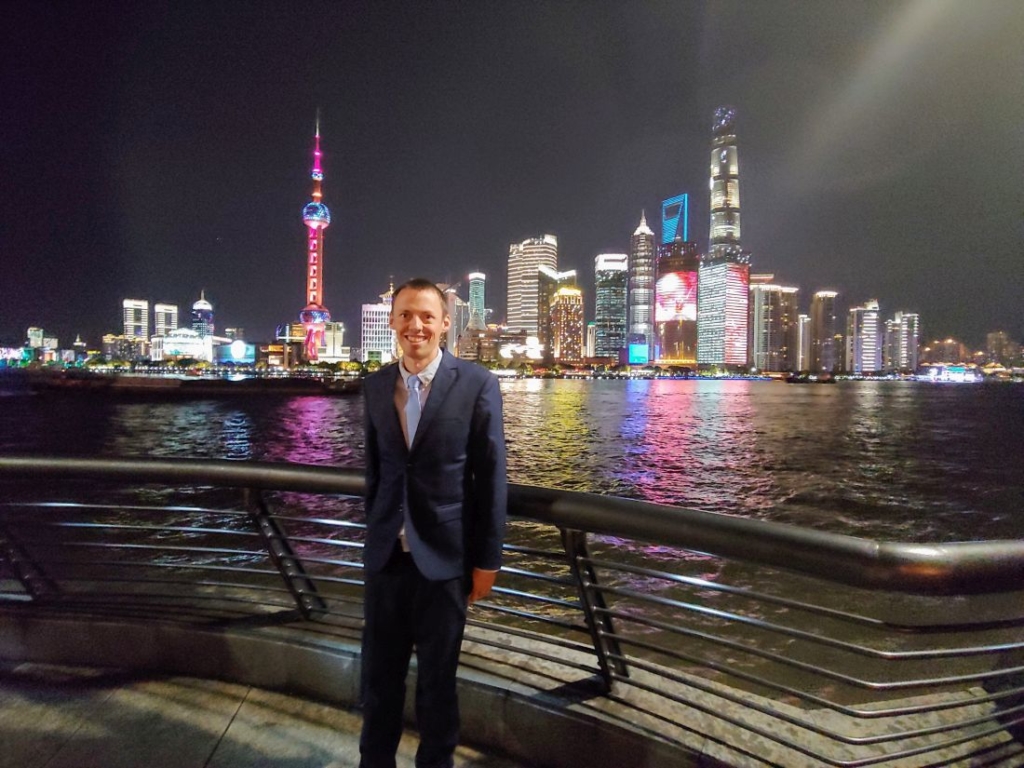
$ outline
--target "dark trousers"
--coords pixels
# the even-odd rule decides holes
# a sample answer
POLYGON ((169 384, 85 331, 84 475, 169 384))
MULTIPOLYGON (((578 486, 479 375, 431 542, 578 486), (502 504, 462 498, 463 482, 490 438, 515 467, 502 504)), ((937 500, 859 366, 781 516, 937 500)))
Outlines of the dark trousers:
POLYGON ((364 620, 361 689, 364 718, 360 741, 360 768, 395 768, 395 756, 402 733, 406 680, 411 653, 415 646, 417 657, 417 679, 415 705, 420 741, 416 756, 416 768, 451 768, 459 734, 459 714, 456 687, 456 674, 466 617, 466 584, 462 578, 438 582, 426 580, 419 572, 409 554, 396 547, 396 551, 381 572, 365 574, 364 620))

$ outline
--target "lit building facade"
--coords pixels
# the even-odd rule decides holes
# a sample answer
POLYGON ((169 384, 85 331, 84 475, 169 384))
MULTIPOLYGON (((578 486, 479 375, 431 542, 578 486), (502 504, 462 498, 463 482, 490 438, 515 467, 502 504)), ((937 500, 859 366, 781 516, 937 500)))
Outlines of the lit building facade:
POLYGON ((215 320, 214 311, 212 305, 205 297, 205 291, 203 290, 199 299, 192 305, 191 316, 191 329, 197 333, 202 337, 211 336, 215 334, 215 320))
POLYGON ((669 244, 678 239, 684 241, 689 241, 689 217, 688 194, 684 193, 662 201, 662 245, 669 244))
POLYGON ((870 300, 862 306, 849 309, 847 321, 846 357, 846 370, 850 373, 857 375, 877 374, 883 370, 882 359, 882 340, 879 307, 877 300, 870 300))
POLYGON ((829 290, 816 291, 812 299, 810 310, 811 327, 810 332, 810 364, 807 370, 814 372, 836 372, 839 361, 835 344, 837 329, 836 304, 837 291, 829 290))
POLYGON ((1022 358, 1022 347, 1006 331, 995 331, 986 334, 986 358, 988 362, 1006 365, 1014 364, 1022 358))
POLYGON ((798 353, 797 364, 795 370, 802 372, 809 371, 811 364, 811 319, 809 315, 805 314, 798 314, 798 353))
POLYGON ((307 228, 306 263, 306 304, 299 314, 299 318, 305 330, 304 355, 307 360, 314 361, 318 359, 320 347, 324 346, 324 330, 331 317, 323 302, 323 280, 324 232, 331 222, 330 210, 322 201, 322 174, 319 123, 319 116, 316 123, 313 167, 311 174, 313 182, 312 200, 303 207, 302 218, 307 228))
POLYGON ((751 339, 750 350, 752 367, 760 372, 776 372, 800 370, 800 348, 798 302, 798 288, 771 283, 759 283, 750 285, 751 302, 751 339))
MULTIPOLYGON (((575 270, 569 270, 560 272, 546 266, 538 267, 537 281, 537 297, 536 301, 538 308, 537 331, 533 334, 526 332, 528 337, 533 336, 537 339, 540 346, 544 351, 543 359, 549 362, 554 361, 554 344, 551 308, 555 295, 560 288, 566 287, 575 288, 577 284, 577 274, 575 270)), ((510 331, 517 330, 509 326, 510 331)))
POLYGON ((455 354, 461 337, 469 327, 471 312, 470 305, 459 296, 455 286, 438 285, 445 297, 447 311, 450 319, 449 327, 444 340, 446 348, 455 354))
POLYGON ((578 288, 568 287, 561 287, 555 293, 552 299, 550 312, 552 323, 552 344, 554 361, 564 363, 578 363, 582 361, 584 349, 584 312, 582 291, 578 288))
POLYGON ((124 299, 122 303, 123 307, 123 320, 124 336, 128 338, 148 340, 150 335, 149 312, 149 304, 148 300, 124 299))
POLYGON ((469 328, 477 331, 486 329, 486 310, 485 297, 486 275, 480 272, 475 272, 468 275, 469 287, 469 328))
POLYGON ((627 299, 629 276, 627 254, 600 254, 595 259, 595 339, 592 356, 613 358, 617 360, 626 346, 628 311, 627 313, 627 299))
POLYGON ((730 108, 722 107, 715 111, 710 170, 710 226, 709 251, 700 262, 698 284, 698 364, 710 367, 740 368, 748 365, 748 339, 750 255, 741 249, 738 155, 735 128, 735 112, 730 108))
POLYGON ((390 327, 390 316, 394 289, 392 284, 387 292, 380 295, 381 301, 375 304, 363 304, 361 310, 361 331, 360 358, 362 362, 374 361, 385 364, 397 359, 397 340, 394 332, 390 327))
POLYGON ((178 305, 162 303, 156 303, 153 308, 154 316, 154 331, 155 335, 166 335, 170 332, 178 328, 178 305))
POLYGON ((510 331, 525 331, 528 336, 537 336, 539 319, 541 312, 538 305, 538 276, 540 267, 545 267, 553 271, 557 270, 558 241, 555 235, 546 234, 540 237, 528 239, 520 243, 510 244, 507 266, 507 303, 506 326, 510 331))
POLYGON ((201 335, 198 331, 187 328, 177 328, 164 335, 157 335, 153 339, 150 357, 152 361, 175 360, 191 360, 213 362, 213 335, 201 335))
POLYGON ((920 332, 920 319, 917 313, 896 312, 893 319, 886 321, 885 326, 883 364, 886 372, 915 372, 919 364, 920 332))
POLYGON ((697 244, 676 238, 673 242, 659 246, 655 295, 655 358, 660 365, 695 366, 697 362, 698 340, 698 280, 700 259, 697 244))
POLYGON ((645 215, 642 211, 641 220, 631 239, 629 262, 629 294, 628 298, 629 326, 628 331, 629 363, 646 364, 654 357, 654 327, 653 323, 655 292, 656 258, 654 234, 647 224, 645 215))

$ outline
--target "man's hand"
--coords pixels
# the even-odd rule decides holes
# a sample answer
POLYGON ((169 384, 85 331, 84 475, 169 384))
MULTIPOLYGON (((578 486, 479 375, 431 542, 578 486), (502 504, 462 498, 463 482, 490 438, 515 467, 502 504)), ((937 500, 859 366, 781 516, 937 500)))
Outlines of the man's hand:
POLYGON ((478 600, 487 597, 490 593, 495 582, 498 570, 483 570, 478 568, 474 568, 472 574, 472 589, 468 599, 468 604, 471 605, 478 600))

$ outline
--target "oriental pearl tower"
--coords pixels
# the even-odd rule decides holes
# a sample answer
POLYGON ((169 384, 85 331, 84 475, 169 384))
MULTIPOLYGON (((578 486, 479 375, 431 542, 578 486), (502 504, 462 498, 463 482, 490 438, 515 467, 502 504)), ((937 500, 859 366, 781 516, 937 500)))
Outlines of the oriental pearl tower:
POLYGON ((323 249, 324 231, 330 223, 331 217, 328 207, 321 202, 321 186, 322 178, 319 121, 319 114, 316 123, 314 157, 312 172, 313 185, 312 200, 302 209, 302 218, 308 229, 307 244, 306 305, 298 316, 306 332, 304 348, 306 360, 314 361, 318 359, 318 348, 323 344, 325 324, 330 321, 330 313, 323 304, 322 294, 323 278, 323 249))

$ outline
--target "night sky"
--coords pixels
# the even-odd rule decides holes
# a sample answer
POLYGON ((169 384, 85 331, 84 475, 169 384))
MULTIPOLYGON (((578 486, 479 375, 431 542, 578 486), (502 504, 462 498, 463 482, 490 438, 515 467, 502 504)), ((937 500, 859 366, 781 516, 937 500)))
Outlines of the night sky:
POLYGON ((840 310, 876 297, 887 319, 897 310, 920 312, 925 338, 954 336, 976 347, 992 329, 1024 339, 1024 3, 1014 0, 624 2, 345 2, 22 3, 5 7, 0 40, 0 343, 21 345, 28 325, 41 325, 68 347, 77 332, 94 347, 104 332, 120 332, 123 297, 178 303, 184 317, 202 288, 216 309, 218 329, 241 325, 250 341, 266 340, 304 305, 305 229, 299 215, 310 194, 314 120, 320 109, 326 201, 334 217, 325 244, 325 304, 348 326, 347 343, 358 346, 358 310, 395 282, 417 275, 451 283, 478 269, 488 274, 487 305, 502 319, 508 243, 549 232, 559 236, 559 268, 577 268, 589 293, 597 253, 626 251, 643 208, 660 236, 660 200, 685 191, 691 194, 691 237, 707 249, 709 134, 715 107, 726 103, 737 109, 743 245, 752 252, 752 270, 800 287, 802 312, 816 289, 838 289, 840 310))

